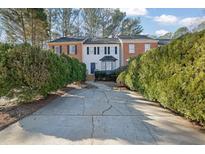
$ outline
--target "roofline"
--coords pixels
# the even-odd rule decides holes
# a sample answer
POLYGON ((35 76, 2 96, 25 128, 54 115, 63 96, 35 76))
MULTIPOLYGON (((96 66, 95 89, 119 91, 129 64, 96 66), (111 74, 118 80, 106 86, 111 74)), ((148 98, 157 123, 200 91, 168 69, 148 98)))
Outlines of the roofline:
POLYGON ((86 44, 90 45, 88 44, 100 44, 98 45, 103 44, 120 44, 120 42, 116 43, 82 43, 86 45, 86 44))
POLYGON ((127 43, 131 42, 136 43, 145 43, 143 42, 147 43, 145 42, 150 43, 158 43, 159 41, 160 40, 150 39, 120 39, 122 43, 127 43))
POLYGON ((46 43, 51 45, 54 44, 72 44, 83 43, 83 41, 68 41, 66 42, 50 42, 46 43))

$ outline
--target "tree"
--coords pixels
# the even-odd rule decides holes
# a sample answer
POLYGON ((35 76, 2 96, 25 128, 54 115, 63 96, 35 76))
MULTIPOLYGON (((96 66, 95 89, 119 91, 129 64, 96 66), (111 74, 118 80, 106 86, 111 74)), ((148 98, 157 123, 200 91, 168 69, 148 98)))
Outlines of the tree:
POLYGON ((64 9, 59 9, 55 10, 57 11, 57 22, 59 27, 58 30, 59 32, 62 36, 73 35, 76 27, 75 27, 74 23, 76 20, 79 14, 80 9, 66 8, 62 8, 64 9))
POLYGON ((100 9, 98 8, 85 8, 84 10, 83 8, 83 12, 82 16, 84 20, 84 25, 85 35, 90 37, 94 37, 99 35, 100 19, 100 9))
POLYGON ((204 30, 205 30, 205 21, 201 23, 197 26, 197 27, 193 29, 193 32, 198 32, 204 30))
POLYGON ((177 29, 175 33, 174 33, 172 38, 175 39, 180 37, 188 33, 189 33, 189 29, 186 27, 180 27, 182 28, 177 29))
POLYGON ((143 30, 141 25, 140 24, 140 19, 138 18, 133 18, 135 19, 131 18, 126 18, 126 19, 122 21, 121 32, 122 35, 136 35, 142 32, 143 30))
POLYGON ((101 9, 99 10, 100 12, 100 22, 102 37, 108 37, 107 33, 106 35, 106 30, 111 23, 112 21, 112 9, 101 9))
POLYGON ((48 31, 47 17, 44 11, 44 9, 23 9, 15 8, 13 9, 1 9, 0 11, 2 23, 2 26, 5 31, 6 32, 8 41, 14 43, 29 43, 33 45, 42 46, 43 46, 43 43, 47 40, 48 36, 47 30, 48 31))
POLYGON ((126 14, 125 12, 122 12, 118 9, 114 9, 116 10, 113 10, 111 14, 112 16, 111 22, 109 26, 106 28, 105 32, 105 36, 110 36, 114 37, 120 33, 120 27, 124 18, 125 18, 126 14))
POLYGON ((45 11, 47 15, 48 29, 49 40, 51 41, 51 40, 56 38, 57 36, 56 28, 57 24, 57 12, 56 10, 58 9, 51 8, 47 8, 49 9, 45 9, 45 11))
POLYGON ((172 39, 173 34, 171 32, 164 34, 164 35, 159 37, 159 39, 172 39))
POLYGON ((27 27, 26 28, 27 32, 28 30, 28 37, 31 42, 32 45, 43 46, 44 41, 47 41, 48 37, 48 27, 47 16, 44 9, 39 8, 36 8, 32 9, 26 9, 25 18, 26 19, 25 22, 27 27))

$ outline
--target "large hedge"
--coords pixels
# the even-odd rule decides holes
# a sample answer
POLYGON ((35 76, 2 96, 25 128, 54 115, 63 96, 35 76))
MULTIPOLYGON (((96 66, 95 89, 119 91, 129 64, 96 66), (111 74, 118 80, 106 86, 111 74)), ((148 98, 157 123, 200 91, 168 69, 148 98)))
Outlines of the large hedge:
POLYGON ((196 33, 188 34, 173 41, 168 45, 153 49, 139 57, 136 58, 131 61, 127 70, 118 76, 117 81, 123 83, 131 89, 133 90, 137 90, 144 94, 148 98, 160 102, 164 106, 184 115, 186 117, 192 120, 197 121, 205 126, 205 31, 196 33))
POLYGON ((21 45, 13 46, 6 44, 0 44, 0 96, 18 97, 19 101, 27 101, 33 98, 38 95, 42 95, 44 96, 51 92, 56 90, 64 86, 69 83, 76 81, 80 81, 85 80, 85 73, 86 71, 85 64, 79 62, 77 59, 71 58, 69 56, 63 55, 59 56, 53 52, 48 50, 44 50, 37 47, 32 47, 29 45, 21 45))

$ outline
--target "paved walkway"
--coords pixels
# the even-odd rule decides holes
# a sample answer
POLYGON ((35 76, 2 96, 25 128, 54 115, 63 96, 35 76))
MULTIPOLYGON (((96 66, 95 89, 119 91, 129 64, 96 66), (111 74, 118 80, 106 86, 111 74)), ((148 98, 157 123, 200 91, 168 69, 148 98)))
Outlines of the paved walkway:
POLYGON ((189 122, 178 116, 174 115, 168 111, 160 107, 155 103, 149 102, 134 93, 127 90, 118 90, 101 83, 102 82, 91 83, 96 87, 89 87, 91 88, 73 90, 58 98, 48 105, 29 116, 23 119, 0 132, 0 144, 205 144, 205 134, 192 126, 189 122))

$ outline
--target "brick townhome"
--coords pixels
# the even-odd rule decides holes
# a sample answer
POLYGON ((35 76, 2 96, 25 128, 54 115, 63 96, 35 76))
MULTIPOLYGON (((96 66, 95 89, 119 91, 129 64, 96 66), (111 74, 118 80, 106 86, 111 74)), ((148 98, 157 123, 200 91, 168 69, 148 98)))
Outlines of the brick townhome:
POLYGON ((119 67, 124 66, 128 64, 129 58, 134 57, 145 52, 150 49, 158 47, 158 40, 152 39, 145 35, 125 36, 122 36, 122 35, 117 38, 90 38, 68 37, 62 37, 52 41, 48 43, 49 48, 54 49, 54 50, 57 54, 61 54, 63 53, 75 58, 76 58, 80 61, 85 63, 87 68, 88 74, 93 74, 95 70, 113 70, 118 68, 119 67))

